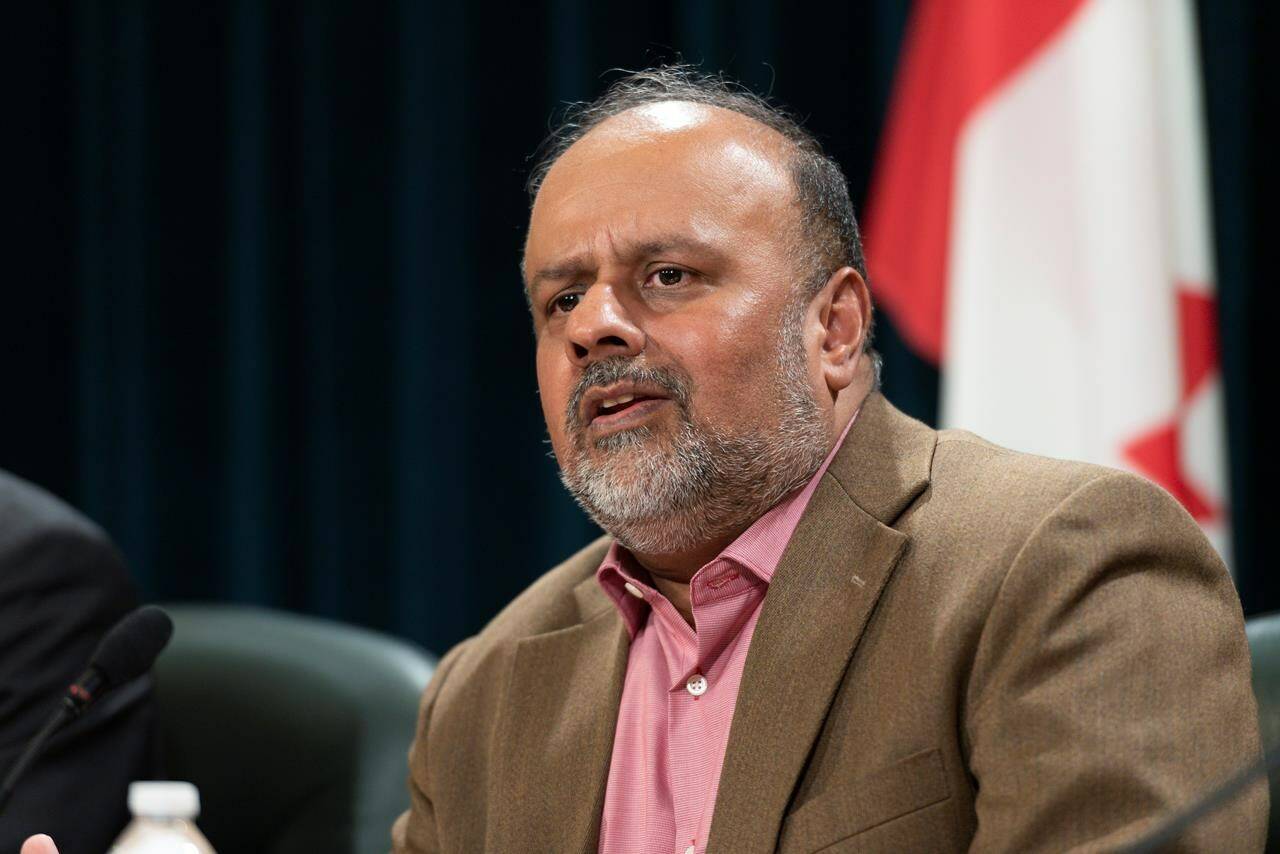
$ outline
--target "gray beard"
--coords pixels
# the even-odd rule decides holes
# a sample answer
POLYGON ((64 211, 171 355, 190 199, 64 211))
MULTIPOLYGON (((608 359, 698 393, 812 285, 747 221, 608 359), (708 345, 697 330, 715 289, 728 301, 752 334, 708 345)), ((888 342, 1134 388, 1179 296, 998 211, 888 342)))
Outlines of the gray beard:
POLYGON ((619 358, 592 364, 583 376, 565 414, 573 447, 561 465, 561 478, 567 489, 595 522, 633 552, 656 555, 687 551, 743 530, 814 475, 829 450, 829 430, 809 390, 799 315, 784 320, 771 405, 761 413, 764 426, 735 434, 696 421, 689 412, 690 380, 669 370, 646 369, 619 358), (665 439, 644 426, 608 436, 595 443, 598 458, 588 456, 577 406, 583 392, 592 385, 604 385, 624 379, 657 382, 671 393, 681 422, 674 436, 665 439))

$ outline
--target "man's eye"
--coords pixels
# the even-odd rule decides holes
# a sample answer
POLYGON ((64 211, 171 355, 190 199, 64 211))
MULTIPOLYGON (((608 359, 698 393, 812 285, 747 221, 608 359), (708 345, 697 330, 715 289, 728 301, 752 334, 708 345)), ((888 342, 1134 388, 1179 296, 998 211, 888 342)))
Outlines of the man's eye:
POLYGON ((676 268, 662 268, 651 274, 651 278, 655 280, 657 284, 664 286, 675 286, 683 283, 686 276, 686 271, 676 268))
POLYGON ((554 298, 551 305, 553 312, 557 312, 566 313, 572 311, 581 300, 581 294, 575 293, 565 293, 554 298))

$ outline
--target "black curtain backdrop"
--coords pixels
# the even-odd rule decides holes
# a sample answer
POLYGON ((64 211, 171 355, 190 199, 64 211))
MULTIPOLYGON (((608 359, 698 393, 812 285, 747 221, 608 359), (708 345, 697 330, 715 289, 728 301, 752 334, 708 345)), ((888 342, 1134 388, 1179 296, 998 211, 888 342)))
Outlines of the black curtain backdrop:
MULTIPOLYGON (((527 209, 523 185, 528 162, 558 104, 596 95, 617 67, 634 68, 679 56, 728 73, 792 106, 844 164, 857 205, 865 194, 908 10, 901 0, 810 6, 766 0, 606 4, 561 0, 506 5, 342 2, 87 2, 27 5, 6 33, 8 164, 8 261, 0 319, 5 385, 0 402, 0 466, 40 483, 80 507, 114 535, 151 598, 252 602, 343 619, 399 633, 439 651, 477 629, 533 578, 597 533, 562 490, 547 449, 536 393, 532 338, 517 269, 527 209)), ((1231 444, 1236 567, 1247 612, 1280 608, 1262 526, 1275 517, 1263 412, 1272 389, 1268 347, 1275 300, 1266 275, 1269 225, 1256 171, 1273 154, 1261 122, 1269 12, 1240 0, 1200 2, 1231 444)), ((938 375, 905 350, 885 317, 880 318, 886 392, 900 407, 935 421, 938 375)))

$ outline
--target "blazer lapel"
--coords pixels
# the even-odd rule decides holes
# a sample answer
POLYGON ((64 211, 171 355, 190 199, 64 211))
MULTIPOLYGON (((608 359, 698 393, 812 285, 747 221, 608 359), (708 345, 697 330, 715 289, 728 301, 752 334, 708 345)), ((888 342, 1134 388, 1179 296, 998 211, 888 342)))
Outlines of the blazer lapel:
POLYGON ((574 591, 584 622, 518 641, 496 748, 500 771, 492 804, 495 817, 485 846, 490 851, 596 852, 608 771, 629 646, 627 632, 619 614, 590 574, 574 591))
POLYGON ((871 395, 811 500, 771 582, 745 664, 719 784, 708 849, 723 852, 769 852, 775 849, 780 827, 793 792, 872 611, 907 542, 906 536, 888 526, 927 485, 936 433, 899 413, 877 393, 871 395))

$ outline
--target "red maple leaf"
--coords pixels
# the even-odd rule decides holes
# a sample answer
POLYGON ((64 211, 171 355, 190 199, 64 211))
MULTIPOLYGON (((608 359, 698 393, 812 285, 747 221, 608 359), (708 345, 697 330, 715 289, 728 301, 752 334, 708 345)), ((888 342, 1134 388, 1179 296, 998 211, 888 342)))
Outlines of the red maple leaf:
POLYGON ((1125 444, 1121 452, 1136 469, 1171 493, 1197 521, 1203 524, 1220 517, 1221 509, 1187 480, 1182 465, 1182 430, 1183 416, 1190 400, 1219 365, 1216 307, 1214 297, 1181 284, 1176 292, 1178 302, 1181 391, 1177 407, 1167 420, 1125 444))

